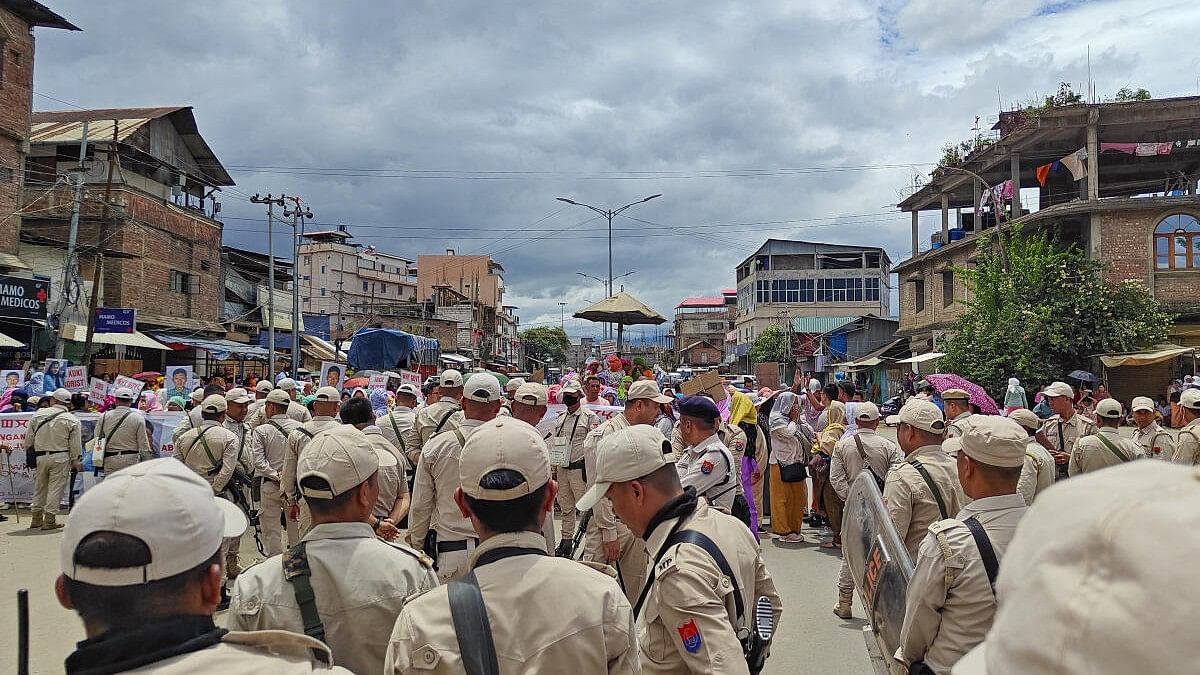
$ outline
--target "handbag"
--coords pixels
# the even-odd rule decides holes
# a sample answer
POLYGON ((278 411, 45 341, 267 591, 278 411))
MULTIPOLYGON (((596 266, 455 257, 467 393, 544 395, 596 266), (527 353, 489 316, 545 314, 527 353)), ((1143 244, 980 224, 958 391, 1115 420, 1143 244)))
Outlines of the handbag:
POLYGON ((778 464, 781 481, 788 483, 802 482, 807 479, 808 475, 807 468, 803 462, 795 462, 790 464, 778 464))

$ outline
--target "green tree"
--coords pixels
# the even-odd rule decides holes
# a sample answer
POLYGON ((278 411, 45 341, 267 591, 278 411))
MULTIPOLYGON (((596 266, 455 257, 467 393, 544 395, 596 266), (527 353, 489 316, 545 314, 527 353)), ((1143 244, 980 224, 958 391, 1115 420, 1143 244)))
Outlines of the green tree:
POLYGON ((770 326, 755 339, 749 351, 749 358, 756 363, 781 362, 785 361, 788 349, 787 335, 782 327, 778 324, 770 326))
POLYGON ((1116 92, 1112 101, 1118 102, 1139 101, 1151 100, 1152 96, 1148 90, 1144 88, 1133 89, 1129 87, 1123 87, 1116 92))
POLYGON ((523 331, 520 336, 527 355, 540 361, 545 361, 549 358, 553 358, 556 362, 561 363, 565 361, 565 354, 570 344, 569 338, 563 329, 559 327, 535 327, 523 331))
POLYGON ((1027 234, 1016 228, 1003 236, 1003 256, 994 231, 979 237, 977 267, 955 270, 973 295, 966 312, 958 319, 953 335, 937 347, 946 353, 938 365, 943 371, 959 374, 998 395, 1009 377, 1017 377, 1032 384, 1060 379, 1073 369, 1089 369, 1092 355, 1110 352, 1133 351, 1165 340, 1173 317, 1160 307, 1145 287, 1134 281, 1115 283, 1103 281, 1104 263, 1090 259, 1075 245, 1063 247, 1042 232, 1027 234))

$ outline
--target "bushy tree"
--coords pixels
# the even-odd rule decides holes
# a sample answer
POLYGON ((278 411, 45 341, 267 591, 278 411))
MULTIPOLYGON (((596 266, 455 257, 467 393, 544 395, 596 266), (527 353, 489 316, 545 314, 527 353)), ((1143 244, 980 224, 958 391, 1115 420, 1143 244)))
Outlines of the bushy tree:
POLYGON ((749 358, 755 363, 783 362, 787 356, 788 345, 787 334, 781 326, 776 324, 770 326, 755 339, 749 351, 749 358))
POLYGON ((1025 234, 1017 227, 1003 235, 1002 249, 995 230, 980 236, 976 268, 956 269, 973 295, 950 338, 937 346, 947 354, 939 363, 939 369, 960 375, 998 394, 1011 376, 1032 384, 1061 379, 1073 369, 1089 369, 1092 355, 1136 350, 1165 340, 1172 320, 1143 285, 1133 281, 1114 283, 1103 280, 1104 263, 1090 259, 1076 245, 1061 246, 1043 232, 1025 234))
POLYGON ((565 360, 565 354, 570 345, 569 337, 561 327, 535 327, 523 331, 520 335, 526 355, 543 362, 552 357, 556 362, 561 363, 565 360))

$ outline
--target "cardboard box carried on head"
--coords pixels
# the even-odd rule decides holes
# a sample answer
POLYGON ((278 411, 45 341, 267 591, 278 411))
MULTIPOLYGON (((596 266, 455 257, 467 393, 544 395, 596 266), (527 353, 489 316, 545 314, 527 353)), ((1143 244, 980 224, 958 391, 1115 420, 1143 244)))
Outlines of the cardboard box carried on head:
POLYGON ((685 382, 680 385, 680 391, 686 396, 692 396, 704 392, 709 393, 718 404, 727 398, 724 380, 716 370, 708 371, 685 382))
POLYGON ((545 379, 545 372, 544 368, 539 368, 533 372, 527 381, 531 382, 540 383, 544 383, 545 379))

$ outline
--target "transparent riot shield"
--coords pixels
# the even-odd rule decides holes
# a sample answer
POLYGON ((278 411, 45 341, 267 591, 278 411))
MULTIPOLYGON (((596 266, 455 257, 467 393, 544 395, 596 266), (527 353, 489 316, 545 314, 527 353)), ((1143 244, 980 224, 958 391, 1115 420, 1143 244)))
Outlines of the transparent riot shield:
POLYGON ((842 551, 850 570, 881 650, 886 658, 894 654, 899 644, 905 608, 907 585, 913 572, 913 565, 901 538, 896 531, 884 505, 882 495, 872 475, 864 470, 851 486, 843 514, 842 551))

